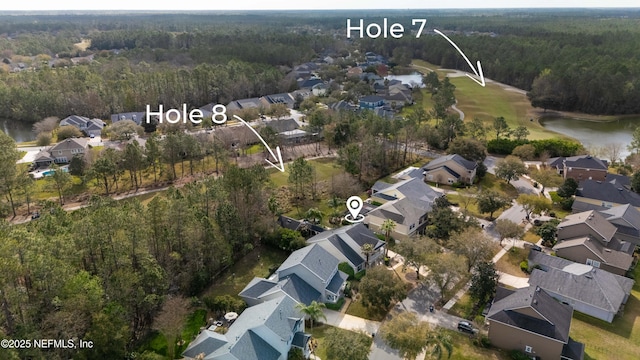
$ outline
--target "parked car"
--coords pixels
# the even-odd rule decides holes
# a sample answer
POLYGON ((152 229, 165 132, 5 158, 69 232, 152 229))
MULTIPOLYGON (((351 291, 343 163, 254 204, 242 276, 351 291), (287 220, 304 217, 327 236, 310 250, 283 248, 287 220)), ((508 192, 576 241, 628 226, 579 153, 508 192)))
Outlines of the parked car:
POLYGON ((542 250, 543 249, 539 246, 534 244, 534 245, 531 246, 531 250, 541 252, 542 250))
POLYGON ((457 327, 459 331, 465 332, 470 334, 474 334, 478 332, 478 330, 473 327, 468 321, 460 321, 457 327))
POLYGON ((39 218, 40 216, 39 212, 35 211, 37 212, 33 212, 31 216, 31 219, 34 220, 39 218))

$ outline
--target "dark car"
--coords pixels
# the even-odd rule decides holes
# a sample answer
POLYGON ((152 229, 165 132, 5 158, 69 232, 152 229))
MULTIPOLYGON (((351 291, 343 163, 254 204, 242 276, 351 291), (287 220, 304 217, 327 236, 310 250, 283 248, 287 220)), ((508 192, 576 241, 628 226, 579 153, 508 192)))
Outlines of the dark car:
POLYGON ((543 249, 539 246, 534 244, 534 245, 531 246, 531 250, 541 252, 542 250, 543 249))
POLYGON ((34 220, 39 218, 40 216, 39 212, 35 211, 37 212, 33 212, 31 216, 31 219, 34 220))
POLYGON ((474 329, 472 325, 467 321, 460 321, 457 326, 458 330, 464 332, 472 334, 474 334, 478 331, 475 329, 474 329))

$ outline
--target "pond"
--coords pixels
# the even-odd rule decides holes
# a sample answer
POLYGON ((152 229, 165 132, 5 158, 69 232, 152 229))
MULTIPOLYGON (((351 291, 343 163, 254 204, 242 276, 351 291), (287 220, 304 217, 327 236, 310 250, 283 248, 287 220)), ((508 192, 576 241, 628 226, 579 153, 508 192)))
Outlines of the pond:
POLYGON ((414 72, 414 73, 406 75, 389 75, 384 79, 393 80, 399 80, 404 84, 406 84, 412 87, 416 86, 414 85, 419 85, 420 87, 424 87, 424 83, 423 85, 422 80, 423 75, 422 74, 418 72, 414 72))
POLYGON ((632 134, 635 128, 640 125, 640 116, 637 117, 627 117, 612 121, 589 121, 572 118, 549 117, 540 120, 541 125, 547 129, 574 138, 579 141, 587 148, 602 147, 608 144, 619 143, 623 145, 622 158, 630 154, 626 147, 632 142, 632 134))
POLYGON ((4 119, 0 118, 0 130, 1 130, 13 138, 17 143, 35 140, 36 137, 32 130, 32 125, 31 123, 12 120, 4 119))

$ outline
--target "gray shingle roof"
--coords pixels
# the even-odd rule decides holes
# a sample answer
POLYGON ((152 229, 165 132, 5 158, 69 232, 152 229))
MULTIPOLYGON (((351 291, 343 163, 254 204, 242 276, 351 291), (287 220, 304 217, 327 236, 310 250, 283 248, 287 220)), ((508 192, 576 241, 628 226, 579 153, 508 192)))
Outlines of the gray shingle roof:
MULTIPOLYGON (((584 224, 586 225, 602 238, 597 239, 604 242, 609 242, 613 237, 616 232, 616 227, 610 223, 599 213, 595 211, 588 211, 567 215, 558 225, 558 239, 563 241, 567 237, 563 237, 564 229, 584 224)), ((585 233, 580 235, 589 235, 585 233)))
POLYGON ((203 331, 197 336, 195 340, 190 343, 188 347, 182 354, 186 357, 193 358, 202 353, 206 354, 210 354, 221 348, 223 346, 228 342, 226 337, 223 335, 207 329, 203 331))
POLYGON ((587 236, 559 241, 553 248, 554 250, 558 250, 581 246, 583 246, 590 250, 594 255, 598 257, 600 261, 614 267, 625 270, 629 269, 633 261, 633 257, 629 253, 632 249, 630 243, 622 243, 614 239, 606 246, 589 236, 587 236))
POLYGON ((312 301, 320 301, 322 294, 315 289, 304 281, 304 280, 297 275, 293 274, 281 280, 278 284, 281 290, 288 295, 298 302, 307 305, 311 304, 312 301))
POLYGON ((499 322, 513 326, 547 337, 567 343, 569 339, 569 330, 573 311, 571 306, 559 303, 546 292, 533 286, 525 288, 519 289, 511 294, 493 303, 487 315, 487 319, 499 322), (529 309, 534 310, 537 315, 537 318, 524 313, 529 309))
MULTIPOLYGON (((257 360, 264 360, 277 359, 282 355, 277 347, 286 343, 290 338, 297 323, 304 319, 296 307, 296 301, 287 295, 247 308, 229 328, 225 335, 218 334, 212 331, 204 330, 188 347, 182 355, 192 358, 203 352, 206 359, 257 360), (267 339, 272 336, 279 339, 278 343, 270 344, 267 339)), ((284 350, 284 346, 279 347, 284 350)))
POLYGON ((633 236, 640 237, 640 211, 629 204, 625 204, 623 205, 619 205, 599 212, 609 221, 609 222, 617 228, 619 232, 633 236))
POLYGON ((534 269, 529 279, 530 286, 538 286, 565 297, 573 299, 610 312, 616 313, 622 305, 626 295, 625 291, 614 275, 606 271, 600 269, 596 269, 586 265, 576 263, 562 270, 554 268, 549 268, 545 271, 540 269, 534 269), (582 273, 581 269, 588 270, 582 273))
POLYGON ((468 170, 472 170, 477 167, 477 163, 468 160, 461 156, 457 154, 452 154, 440 157, 431 161, 423 167, 426 170, 432 170, 439 167, 445 165, 449 161, 454 161, 462 166, 468 170))
POLYGON ((135 122, 135 123, 139 125, 144 122, 146 121, 146 113, 144 112, 129 112, 125 113, 112 114, 111 119, 112 123, 115 123, 119 121, 126 120, 131 120, 135 122))
POLYGON ((351 247, 339 236, 335 235, 329 237, 327 240, 355 266, 359 266, 364 263, 365 259, 360 253, 356 251, 351 247))
POLYGON ((628 203, 636 207, 640 207, 640 195, 625 188, 621 185, 606 181, 600 182, 592 180, 585 180, 580 182, 579 186, 576 193, 576 196, 588 198, 616 204, 626 204, 628 203))
POLYGON ((327 286, 326 290, 334 294, 339 294, 340 289, 343 284, 347 281, 348 275, 345 273, 341 271, 337 271, 336 273, 327 286))
POLYGON ((294 251, 280 266, 277 271, 279 273, 294 266, 301 265, 309 270, 323 281, 328 283, 334 271, 337 267, 339 262, 336 258, 320 246, 316 244, 312 244, 301 249, 294 251))
POLYGON ((384 241, 382 241, 369 229, 361 223, 359 223, 323 232, 307 240, 309 244, 319 243, 327 241, 339 251, 356 267, 364 262, 366 258, 361 252, 361 247, 365 244, 371 244, 375 250, 384 246, 384 241))
POLYGON ((264 123, 266 127, 273 129, 277 133, 281 133, 294 130, 300 128, 299 124, 293 119, 282 119, 278 120, 274 120, 270 121, 264 123))
POLYGON ((259 299, 264 293, 270 290, 278 284, 276 282, 261 278, 256 277, 251 280, 249 284, 247 284, 243 290, 238 294, 240 297, 247 298, 259 299))
POLYGON ((604 309, 615 311, 623 301, 626 294, 630 293, 634 284, 634 280, 602 270, 598 270, 588 265, 576 263, 571 261, 539 252, 531 251, 528 258, 530 266, 539 265, 540 269, 534 270, 535 276, 531 276, 529 283, 543 287, 550 286, 549 290, 570 298, 593 304, 604 309), (548 271, 554 268, 558 271, 548 271))

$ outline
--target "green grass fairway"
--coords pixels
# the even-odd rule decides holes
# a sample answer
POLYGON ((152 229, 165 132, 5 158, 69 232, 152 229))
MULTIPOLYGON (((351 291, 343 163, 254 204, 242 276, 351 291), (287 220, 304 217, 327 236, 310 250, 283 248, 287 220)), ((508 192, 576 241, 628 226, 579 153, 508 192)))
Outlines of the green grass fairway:
MULTIPOLYGON (((311 160, 308 161, 315 170, 317 177, 317 181, 330 180, 332 176, 343 172, 343 170, 336 162, 336 158, 323 158, 319 159, 311 160)), ((269 169, 272 182, 278 187, 288 185, 289 169, 289 164, 285 164, 285 172, 281 172, 274 168, 269 169)))
MULTIPOLYGON (((510 127, 526 126, 530 132, 529 139, 535 139, 556 138, 563 135, 547 130, 538 123, 534 114, 534 110, 525 94, 505 87, 504 85, 493 82, 487 82, 484 88, 465 76, 458 76, 456 71, 442 69, 438 66, 421 60, 413 60, 412 65, 415 69, 424 73, 430 70, 435 70, 441 78, 448 75, 455 75, 450 77, 450 81, 456 86, 455 95, 458 102, 457 106, 465 115, 465 121, 470 121, 475 117, 480 118, 486 125, 491 126, 493 119, 502 116, 506 119, 510 127), (534 121, 529 120, 534 117, 534 121)), ((425 103, 424 106, 430 110, 431 106, 425 103)), ((423 99, 430 99, 429 94, 423 99)))

